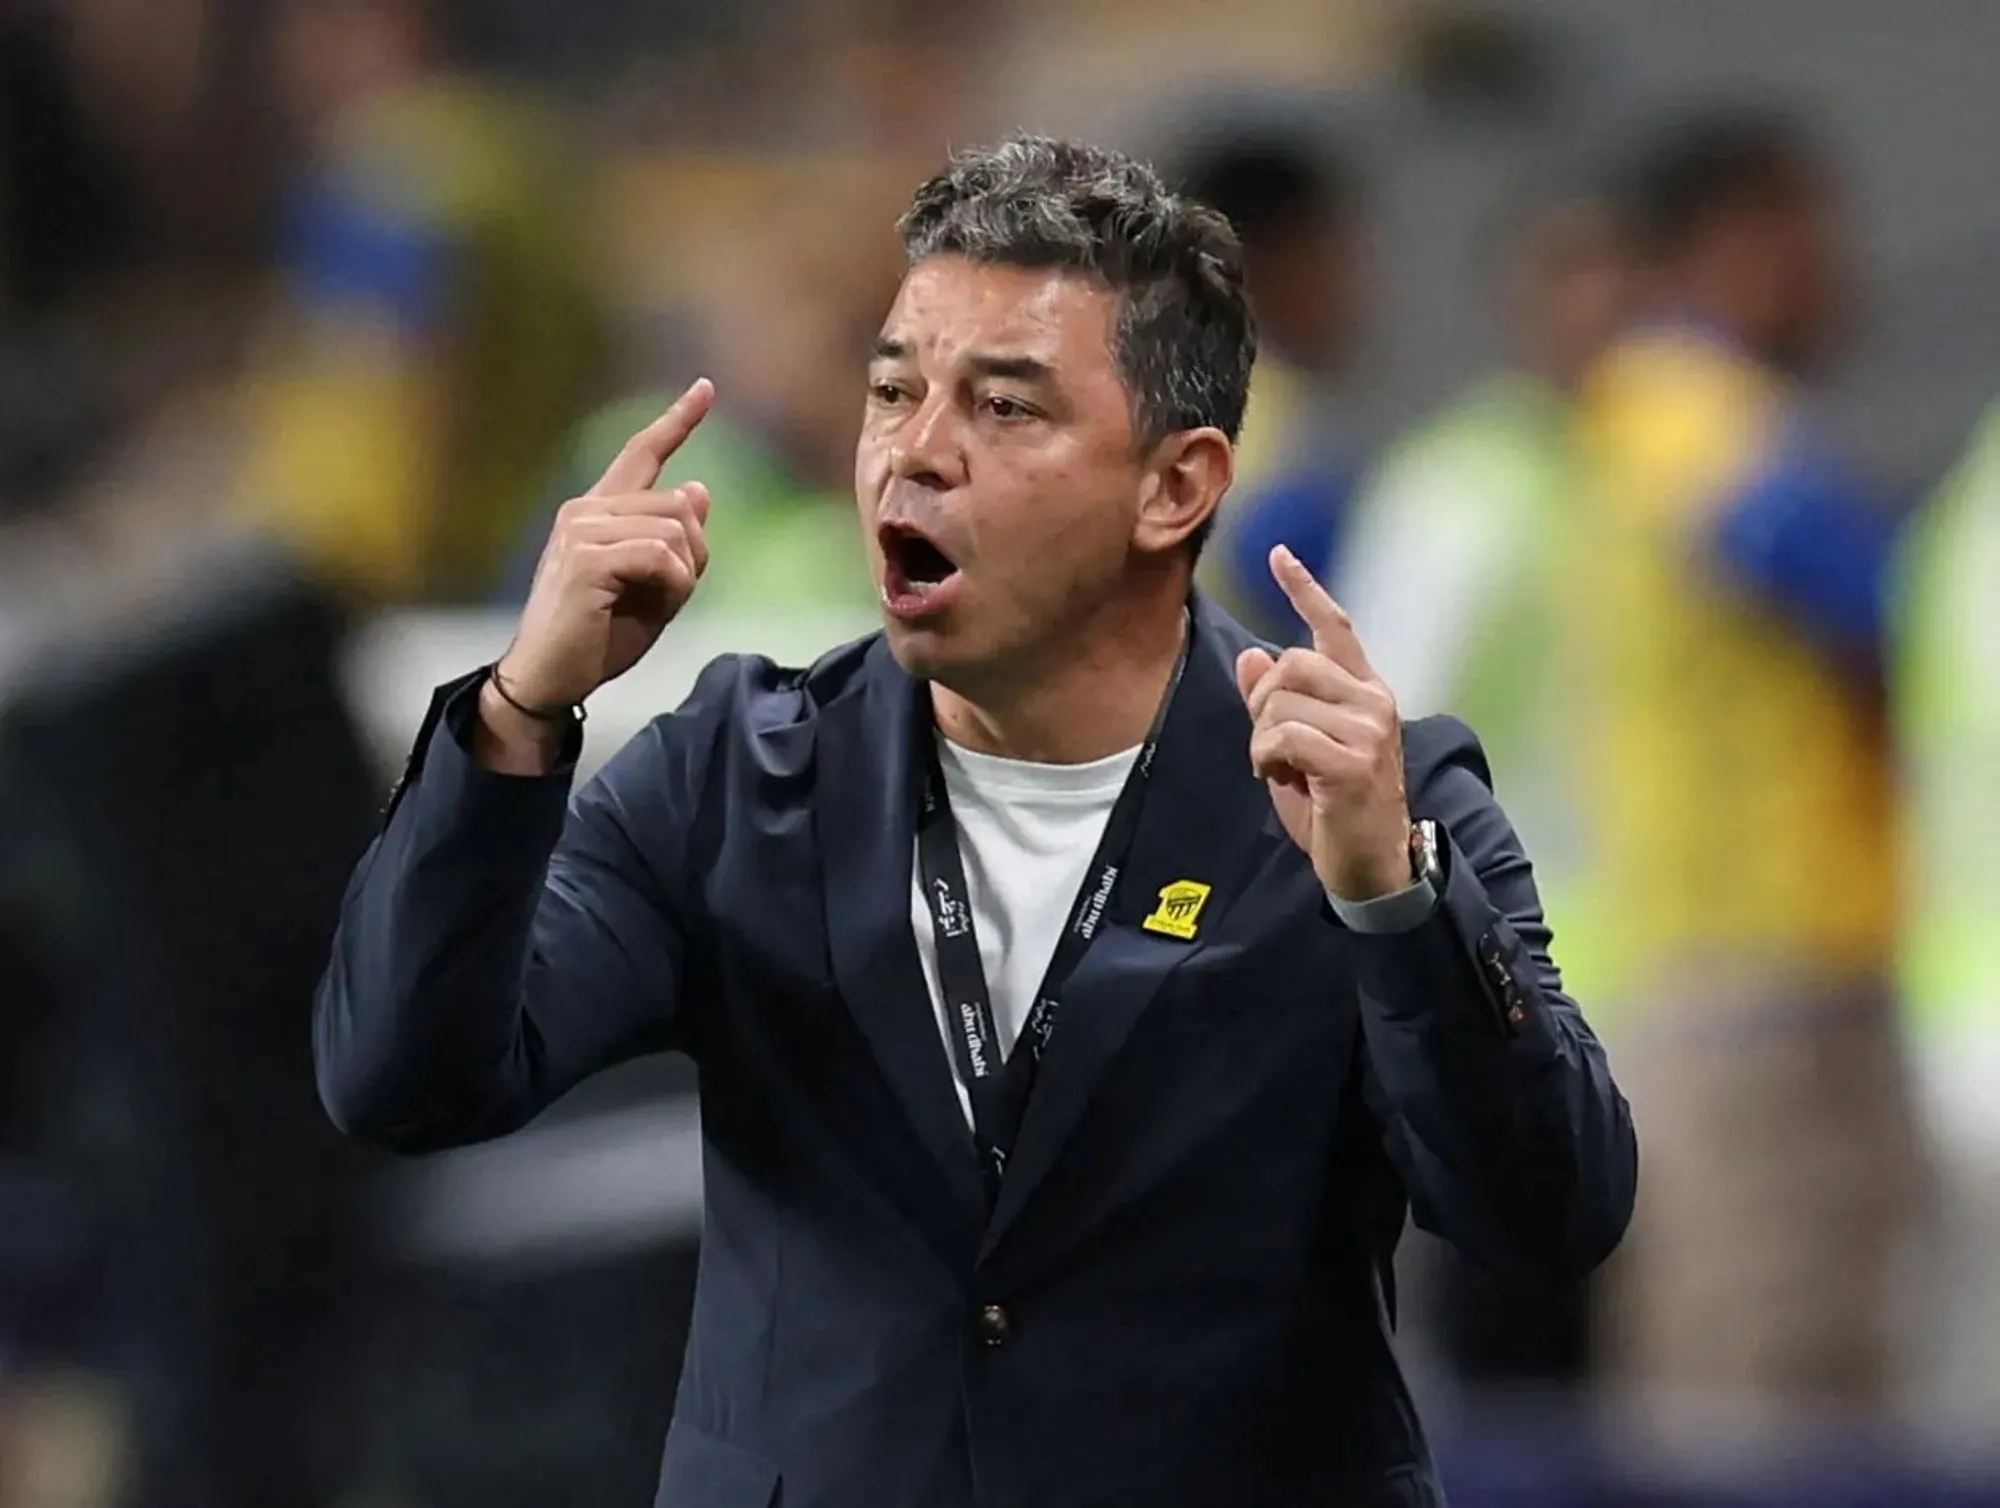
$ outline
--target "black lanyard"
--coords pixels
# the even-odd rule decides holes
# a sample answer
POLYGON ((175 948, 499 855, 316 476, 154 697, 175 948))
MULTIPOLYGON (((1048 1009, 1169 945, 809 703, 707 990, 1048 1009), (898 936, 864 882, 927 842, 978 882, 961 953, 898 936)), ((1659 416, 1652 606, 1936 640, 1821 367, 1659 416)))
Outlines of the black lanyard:
POLYGON ((1143 745, 1114 803, 1097 848, 1021 1032, 1016 1052, 1002 1060, 989 989, 975 931, 966 877, 933 726, 928 716, 918 721, 928 767, 917 829, 917 852, 922 888, 932 916, 939 978, 950 1023, 951 1049, 972 1101, 974 1138, 985 1177, 989 1203, 994 1199, 1038 1071, 1061 1010, 1061 990, 1096 935, 1135 837, 1152 765, 1170 705, 1186 666, 1193 631, 1187 625, 1177 663, 1143 745))

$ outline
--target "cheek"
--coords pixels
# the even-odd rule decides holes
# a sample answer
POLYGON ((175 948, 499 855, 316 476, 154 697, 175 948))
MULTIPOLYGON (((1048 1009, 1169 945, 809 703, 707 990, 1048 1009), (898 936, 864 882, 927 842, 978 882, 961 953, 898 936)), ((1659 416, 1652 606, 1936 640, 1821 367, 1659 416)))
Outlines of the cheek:
POLYGON ((881 491, 888 472, 887 448, 864 429, 857 440, 854 458, 853 480, 857 505, 865 515, 870 509, 881 491))
POLYGON ((1083 466, 1050 466, 1019 477, 1004 507, 993 511, 981 542, 987 551, 1004 558, 1011 573, 1037 584, 1036 595, 1046 598, 1062 594, 1071 584, 1098 579, 1123 563, 1132 520, 1122 505, 1118 483, 1083 466))

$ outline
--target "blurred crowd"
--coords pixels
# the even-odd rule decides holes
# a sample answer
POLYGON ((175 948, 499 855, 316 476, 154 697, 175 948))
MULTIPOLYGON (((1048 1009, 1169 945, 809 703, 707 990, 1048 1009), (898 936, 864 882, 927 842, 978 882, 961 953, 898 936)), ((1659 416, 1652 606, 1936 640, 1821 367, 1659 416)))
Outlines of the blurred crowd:
MULTIPOLYGON (((1472 723, 1537 870, 1561 961, 1633 1100, 1644 1156, 1638 1220, 1617 1260, 1583 1289, 1528 1289, 1414 1244, 1407 1302, 1433 1387, 1466 1406, 1629 1407, 1632 1427, 1712 1461, 1744 1433, 1807 1429, 1852 1442, 1909 1414, 1925 1337, 1995 1302, 1950 1263, 1953 1223, 2000 1240, 1948 1174, 1973 1129, 1926 1106, 1918 1067, 2000 1041, 2000 408, 1915 465, 1827 401, 1878 311, 1862 296, 1849 163, 1827 117, 1769 87, 1610 109, 1577 60, 1507 6, 1054 3, 489 4, 419 0, 0 0, 0 622, 59 618, 118 579, 184 581, 162 563, 260 538, 325 599, 336 625, 394 608, 503 610, 523 596, 551 512, 695 371, 715 377, 721 404, 662 481, 701 478, 716 497, 703 615, 872 603, 848 481, 864 351, 901 272, 892 226, 901 198, 951 144, 1021 123, 1107 132, 1228 215, 1243 237, 1262 347, 1237 483, 1200 567, 1204 588, 1273 640, 1301 632, 1262 564, 1278 542, 1321 567, 1408 716, 1447 711, 1472 723), (1390 190, 1449 137, 1480 183, 1422 244, 1460 310, 1437 381, 1380 382, 1426 297, 1385 253, 1390 190)), ((32 1300, 1 1308, 0 1505, 111 1502, 115 1487, 35 1487, 28 1436, 103 1462, 119 1432, 73 1388, 56 1405, 20 1382, 78 1349, 32 1300)), ((28 1268, 40 1260, 29 1074, 0 1104, 0 1248, 28 1268)), ((2000 1370, 1983 1355, 1962 1371, 1988 1385, 1956 1398, 1970 1445, 2000 1440, 2000 1370)), ((6 895, 46 881, 0 862, 0 1020, 14 1033, 34 991, 9 985, 6 895)), ((246 1503, 322 1502, 277 1465, 246 1503)), ((253 1380, 313 1364, 260 1353, 253 1380)))

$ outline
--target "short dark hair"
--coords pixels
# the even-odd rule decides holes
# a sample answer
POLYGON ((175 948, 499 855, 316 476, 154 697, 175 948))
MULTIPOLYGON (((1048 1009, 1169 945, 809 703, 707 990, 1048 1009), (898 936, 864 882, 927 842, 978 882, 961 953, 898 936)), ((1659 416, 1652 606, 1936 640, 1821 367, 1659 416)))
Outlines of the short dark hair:
POLYGON ((1187 195, 1220 211, 1249 248, 1294 231, 1344 227, 1355 216, 1358 186, 1344 163, 1301 134, 1271 128, 1241 128, 1215 134, 1184 152, 1176 184, 1187 195))
POLYGON ((1793 118, 1776 110, 1743 106, 1711 109, 1683 116, 1656 128, 1635 151, 1619 178, 1617 201, 1626 228, 1640 251, 1656 256, 1673 255, 1721 216, 1739 211, 1795 203, 1819 176, 1819 156, 1814 144, 1793 118))
MULTIPOLYGON (((1225 217, 1212 207, 1174 193, 1150 167, 1122 153, 1044 136, 1016 135, 993 146, 961 152, 918 190, 897 228, 911 264, 942 255, 1005 266, 1069 270, 1095 280, 1118 297, 1112 354, 1131 398, 1135 439, 1146 449, 1177 431, 1212 425, 1234 441, 1241 433, 1257 346, 1255 326, 1244 285, 1241 244, 1225 217)), ((1197 552, 1210 531, 1211 519, 1190 541, 1197 552)))

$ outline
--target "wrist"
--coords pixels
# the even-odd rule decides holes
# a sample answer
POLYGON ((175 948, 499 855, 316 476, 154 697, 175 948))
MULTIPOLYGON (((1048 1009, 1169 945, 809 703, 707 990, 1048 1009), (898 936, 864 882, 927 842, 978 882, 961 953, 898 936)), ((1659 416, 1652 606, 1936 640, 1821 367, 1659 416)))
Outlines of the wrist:
POLYGON ((1425 877, 1416 852, 1419 828, 1407 822, 1397 844, 1381 844, 1378 852, 1345 856, 1320 874, 1320 882, 1329 896, 1349 906, 1366 906, 1370 901, 1399 895, 1425 877))
POLYGON ((534 716, 503 695, 491 672, 479 689, 477 726, 474 731, 474 757, 480 765, 497 773, 530 776, 547 775, 558 765, 575 723, 534 716))
POLYGON ((578 688, 564 684, 563 678, 541 673, 531 664, 522 664, 517 646, 510 646, 509 650, 488 669, 488 684, 496 688, 501 699, 525 715, 558 724, 582 720, 583 701, 593 687, 578 688))
POLYGON ((1361 905, 1406 891, 1416 882, 1405 857, 1398 865, 1359 867, 1347 866, 1330 876, 1322 876, 1322 882, 1329 895, 1344 904, 1361 905))

